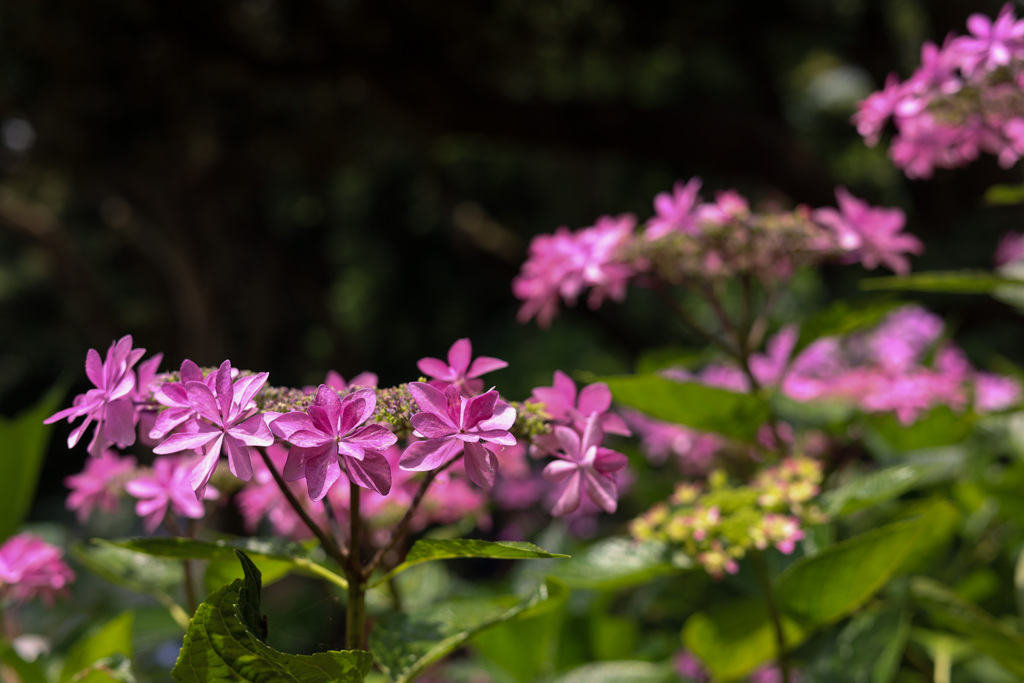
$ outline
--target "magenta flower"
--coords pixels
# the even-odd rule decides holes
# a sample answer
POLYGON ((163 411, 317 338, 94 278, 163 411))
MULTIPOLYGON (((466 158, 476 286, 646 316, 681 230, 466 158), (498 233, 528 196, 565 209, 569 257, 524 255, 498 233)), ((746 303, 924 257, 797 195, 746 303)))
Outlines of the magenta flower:
POLYGON ((1024 55, 1024 21, 1017 21, 1011 4, 1007 3, 1000 12, 995 21, 980 13, 972 14, 967 21, 967 28, 974 37, 964 36, 958 37, 950 47, 958 56, 965 72, 970 73, 980 70, 988 72, 1009 64, 1013 58, 1018 58, 1024 55))
MULTIPOLYGON (((145 531, 153 533, 165 517, 169 510, 179 516, 195 519, 203 517, 205 510, 203 503, 193 491, 189 479, 195 463, 191 458, 177 457, 161 457, 154 461, 152 472, 136 477, 125 484, 125 490, 131 495, 139 500, 136 505, 136 513, 143 518, 145 531)), ((204 486, 202 499, 215 500, 219 494, 216 489, 204 486)))
POLYGON ((602 428, 605 432, 628 436, 631 432, 623 419, 610 411, 612 400, 611 392, 606 383, 596 383, 585 386, 577 392, 576 383, 563 372, 556 370, 553 377, 553 385, 549 387, 537 387, 532 390, 532 399, 544 404, 544 408, 553 421, 573 426, 578 432, 583 432, 588 418, 593 413, 599 413, 602 428))
POLYGON ((216 395, 205 382, 191 381, 185 383, 185 389, 196 416, 184 423, 180 431, 168 437, 153 450, 162 455, 188 450, 195 450, 203 456, 192 472, 190 480, 197 500, 202 500, 204 491, 215 468, 222 449, 227 451, 230 472, 246 482, 252 477, 250 449, 255 446, 270 446, 274 441, 274 437, 258 410, 253 398, 267 381, 268 373, 240 377, 232 382, 230 361, 225 360, 213 376, 216 395))
POLYGON ((45 542, 34 535, 23 533, 10 538, 0 546, 0 598, 9 599, 17 603, 22 603, 39 596, 47 605, 52 605, 56 596, 63 591, 69 583, 75 579, 74 573, 62 559, 62 550, 45 542))
POLYGON ((573 429, 559 425, 554 427, 554 433, 560 446, 560 452, 554 453, 558 460, 548 464, 543 471, 544 478, 550 481, 563 484, 551 514, 559 516, 571 513, 579 507, 583 490, 600 507, 607 513, 613 513, 617 507, 618 488, 615 479, 615 473, 625 467, 628 461, 625 455, 601 446, 604 437, 599 414, 595 412, 589 416, 582 437, 573 429))
POLYGON ((212 391, 217 376, 213 373, 204 380, 202 370, 192 361, 187 359, 182 362, 179 382, 166 382, 157 388, 153 396, 155 400, 166 408, 159 412, 154 425, 148 436, 153 439, 162 439, 180 425, 195 417, 196 411, 188 395, 185 385, 190 382, 205 382, 212 391))
POLYGON ((137 381, 132 369, 145 353, 145 349, 132 349, 132 336, 126 335, 109 347, 105 360, 101 361, 99 353, 93 348, 88 351, 85 366, 86 374, 96 388, 75 397, 72 407, 58 412, 43 421, 47 425, 66 418, 70 421, 75 418, 85 416, 82 424, 72 430, 68 438, 68 448, 74 447, 92 422, 97 421, 93 437, 88 447, 89 453, 97 457, 108 445, 130 446, 135 442, 136 411, 132 398, 137 381))
POLYGON ((671 193, 660 193, 655 196, 654 203, 656 215, 648 220, 644 234, 645 239, 657 239, 673 232, 693 233, 697 227, 696 215, 695 210, 698 204, 701 182, 700 178, 693 178, 686 183, 676 182, 671 193))
POLYGON ((66 477, 63 484, 71 491, 66 501, 66 509, 75 511, 79 522, 85 524, 95 507, 108 513, 116 509, 124 480, 134 472, 136 461, 134 457, 121 457, 113 450, 104 450, 99 457, 91 457, 87 459, 84 470, 79 474, 66 477))
POLYGON ((472 346, 469 338, 462 338, 453 343, 449 350, 446 363, 440 359, 429 357, 420 359, 417 364, 418 369, 433 380, 429 384, 442 392, 447 385, 454 385, 459 389, 463 396, 470 397, 481 393, 484 383, 479 377, 484 374, 507 367, 508 362, 495 358, 482 356, 472 360, 472 346))
POLYGON ((397 437, 382 425, 365 423, 371 418, 376 408, 376 395, 372 389, 360 389, 339 400, 337 392, 328 385, 320 385, 312 405, 304 412, 292 412, 280 416, 271 423, 271 431, 292 444, 282 476, 290 482, 305 478, 310 499, 319 502, 339 478, 343 469, 352 483, 384 495, 390 491, 392 480, 390 465, 382 452, 397 442, 397 437))
POLYGON ((910 269, 909 262, 903 254, 908 253, 919 254, 923 249, 923 245, 916 237, 902 232, 905 222, 905 216, 902 210, 873 207, 852 195, 842 186, 835 191, 840 209, 822 208, 814 212, 814 219, 835 232, 840 245, 867 269, 873 269, 882 263, 898 274, 906 274, 910 269))
POLYGON ((399 464, 401 469, 408 471, 430 471, 442 467, 461 453, 465 453, 465 469, 471 481, 485 489, 490 489, 493 485, 498 466, 494 448, 516 445, 516 438, 508 431, 515 422, 516 410, 500 400, 495 390, 470 398, 462 397, 456 387, 450 385, 442 392, 426 383, 414 382, 409 384, 409 389, 422 412, 413 415, 410 422, 418 434, 427 440, 413 442, 403 453, 399 464))

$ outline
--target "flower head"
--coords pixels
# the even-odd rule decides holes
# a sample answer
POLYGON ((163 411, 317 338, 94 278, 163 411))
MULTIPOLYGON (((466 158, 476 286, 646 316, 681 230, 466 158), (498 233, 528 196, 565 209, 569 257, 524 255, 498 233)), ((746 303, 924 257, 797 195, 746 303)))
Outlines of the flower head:
POLYGON ((543 472, 544 479, 562 484, 552 514, 559 516, 572 512, 578 508, 584 491, 604 512, 613 513, 617 507, 618 490, 614 474, 624 468, 628 461, 623 454, 601 446, 604 437, 599 414, 595 412, 589 415, 582 435, 572 428, 559 425, 553 429, 560 447, 554 455, 557 459, 546 466, 543 472))
POLYGON ((106 449, 97 457, 91 457, 87 459, 84 470, 78 474, 69 476, 64 479, 64 484, 71 492, 66 501, 66 509, 75 511, 80 523, 85 523, 95 508, 108 512, 115 511, 125 478, 135 472, 136 460, 132 457, 121 457, 114 451, 106 449))
MULTIPOLYGON (((190 475, 195 465, 194 458, 173 456, 157 458, 154 462, 152 471, 136 477, 125 484, 125 490, 132 496, 138 499, 135 512, 143 519, 145 531, 152 534, 163 520, 169 511, 179 516, 195 519, 203 517, 205 510, 202 499, 197 498, 190 483, 190 475)), ((203 487, 203 499, 214 500, 220 495, 215 488, 203 487)))
POLYGON ((457 387, 464 396, 469 397, 479 394, 485 384, 479 377, 487 373, 507 367, 508 362, 495 358, 483 356, 472 359, 472 346, 469 338, 462 338, 453 343, 447 355, 447 362, 431 357, 426 357, 419 360, 417 366, 421 372, 434 380, 428 383, 441 391, 449 384, 457 387))
POLYGON ((48 605, 52 604, 55 598, 75 577, 74 573, 62 559, 62 550, 31 534, 23 533, 10 538, 0 546, 0 597, 7 597, 20 604, 38 596, 48 605))

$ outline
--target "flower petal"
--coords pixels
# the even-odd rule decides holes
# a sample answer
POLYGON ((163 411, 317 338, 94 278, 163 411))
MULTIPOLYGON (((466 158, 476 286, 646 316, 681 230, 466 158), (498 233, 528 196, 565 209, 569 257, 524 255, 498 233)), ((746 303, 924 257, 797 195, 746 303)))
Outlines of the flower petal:
POLYGON ((485 490, 490 490, 493 486, 498 468, 498 463, 494 453, 478 443, 464 443, 464 461, 466 472, 470 480, 485 490))
POLYGON ((437 469, 459 454, 462 448, 462 442, 453 438, 441 438, 414 442, 408 446, 401 456, 399 463, 400 469, 407 471, 427 471, 437 469))
POLYGON ((384 496, 389 494, 392 484, 392 474, 390 465, 386 457, 379 453, 372 451, 366 451, 362 462, 347 458, 343 460, 350 481, 364 488, 371 489, 384 496))

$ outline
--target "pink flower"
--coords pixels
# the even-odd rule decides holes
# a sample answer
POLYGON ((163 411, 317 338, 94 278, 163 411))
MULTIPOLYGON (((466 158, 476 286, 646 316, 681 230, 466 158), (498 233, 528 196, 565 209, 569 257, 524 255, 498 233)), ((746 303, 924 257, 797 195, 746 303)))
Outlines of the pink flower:
POLYGON ((371 418, 376 408, 376 395, 372 389, 360 389, 340 399, 336 391, 327 385, 320 385, 312 406, 305 412, 293 412, 277 417, 271 424, 272 431, 292 444, 282 477, 289 482, 305 478, 310 499, 319 502, 339 478, 343 468, 352 483, 385 495, 390 491, 392 481, 390 465, 381 452, 396 443, 397 437, 382 425, 365 423, 371 418))
POLYGON ((999 67, 1009 65, 1012 59, 1024 56, 1024 22, 1017 21, 1013 13, 1012 5, 1008 3, 1003 7, 995 21, 980 13, 970 15, 967 21, 967 27, 973 37, 963 36, 956 39, 950 48, 957 54, 965 72, 972 74, 977 71, 990 72, 999 67))
POLYGON ((462 397, 456 387, 448 386, 443 393, 426 383, 414 382, 409 384, 409 388, 421 411, 411 417, 411 423, 417 434, 427 439, 410 444, 401 457, 400 468, 407 471, 428 471, 438 469, 464 452, 466 472, 470 479, 483 489, 490 489, 493 484, 498 465, 494 447, 515 446, 516 440, 508 430, 515 422, 516 412, 511 406, 499 400, 497 392, 493 390, 471 398, 462 397))
POLYGON ((134 457, 121 457, 114 451, 106 449, 97 457, 91 457, 87 459, 84 470, 79 474, 66 477, 63 484, 71 491, 66 501, 66 509, 75 511, 79 522, 84 524, 96 507, 108 513, 116 509, 125 478, 135 471, 136 461, 134 457))
POLYGON ((185 385, 190 382, 205 382, 211 390, 215 389, 216 374, 212 373, 204 379, 202 371, 193 361, 186 359, 181 365, 178 382, 166 382, 158 387, 152 397, 165 408, 158 413, 155 423, 149 433, 149 438, 161 440, 177 427, 196 416, 196 411, 188 395, 185 385))
POLYGON ((1024 233, 1016 232, 1008 232, 1002 236, 996 250, 993 259, 996 267, 1000 267, 1015 263, 1024 259, 1024 233))
MULTIPOLYGON (((309 539, 311 532, 285 498, 269 470, 261 458, 253 460, 253 478, 235 495, 234 500, 237 504, 246 529, 250 533, 255 533, 261 519, 266 518, 275 534, 296 540, 309 539)), ((278 472, 282 470, 287 459, 288 451, 283 445, 276 443, 266 448, 267 453, 278 472)), ((318 514, 322 514, 322 509, 319 505, 314 509, 307 498, 300 495, 301 484, 291 483, 288 485, 301 503, 305 502, 312 517, 316 519, 318 514)))
POLYGON ((592 413, 599 413, 602 428, 605 432, 626 436, 630 435, 629 428, 621 417, 611 412, 612 394, 607 384, 601 383, 589 384, 578 391, 575 382, 563 372, 556 370, 553 377, 553 385, 549 387, 537 387, 532 390, 532 399, 543 404, 545 411, 553 421, 572 426, 579 432, 584 431, 587 420, 592 413))
POLYGON ((132 349, 132 336, 126 335, 109 347, 105 360, 101 361, 99 354, 94 348, 88 351, 85 366, 86 374, 96 388, 75 397, 72 407, 58 412, 43 421, 47 425, 67 417, 69 422, 75 418, 84 416, 84 421, 72 431, 68 438, 68 448, 74 447, 92 422, 97 421, 93 437, 88 447, 90 454, 97 456, 109 445, 129 446, 135 443, 136 410, 132 398, 137 379, 131 369, 145 353, 145 349, 132 349))
POLYGON ((574 429, 560 425, 554 426, 554 433, 559 445, 559 451, 554 453, 557 459, 546 466, 542 474, 546 480, 562 484, 552 514, 560 516, 573 512, 579 507, 583 490, 604 512, 613 513, 617 507, 618 490, 614 474, 623 468, 629 463, 625 455, 601 446, 604 437, 599 414, 595 412, 588 417, 582 437, 574 429))
POLYGON ((16 603, 23 603, 35 597, 39 597, 48 605, 52 605, 56 596, 65 591, 67 585, 76 578, 74 573, 62 559, 62 550, 45 542, 34 535, 23 533, 10 538, 0 546, 0 598, 10 599, 16 603))
MULTIPOLYGON (((205 510, 203 503, 193 491, 189 479, 195 464, 193 458, 177 457, 164 457, 155 459, 152 472, 136 477, 125 484, 125 490, 131 495, 139 500, 136 504, 136 513, 143 518, 145 531, 152 534, 163 520, 169 511, 178 516, 196 519, 203 517, 205 510)), ((203 486, 203 499, 214 500, 220 495, 216 489, 203 486)))
POLYGON ((914 236, 901 232, 905 223, 905 216, 902 210, 872 207, 851 195, 843 186, 836 189, 839 210, 824 208, 814 211, 814 219, 835 232, 840 245, 867 269, 873 269, 882 263, 898 274, 906 274, 910 268, 904 253, 920 253, 923 249, 921 242, 914 236))
POLYGON ((481 393, 484 383, 479 377, 484 374, 507 367, 508 362, 495 358, 483 356, 472 359, 472 346, 469 338, 462 338, 453 343, 448 352, 447 363, 437 358, 427 357, 420 359, 417 364, 418 369, 433 380, 429 384, 442 391, 447 385, 455 385, 465 397, 469 397, 481 393))
POLYGON ((1020 402, 1022 392, 1020 382, 1012 377, 980 372, 974 376, 974 409, 980 413, 1005 410, 1017 406, 1020 402))
POLYGON ((660 193, 655 196, 654 203, 656 215, 647 221, 644 238, 651 240, 657 239, 673 232, 693 233, 697 227, 695 210, 699 199, 698 193, 701 186, 701 179, 693 178, 685 184, 680 181, 674 185, 672 194, 666 193, 660 193))
POLYGON ((874 93, 860 103, 858 111, 852 118, 859 134, 865 138, 868 145, 873 147, 878 141, 885 124, 892 115, 898 102, 903 96, 903 90, 896 73, 890 73, 886 80, 883 90, 874 93))
POLYGON ((248 481, 251 477, 250 449, 255 446, 267 446, 273 443, 274 437, 258 410, 253 398, 267 381, 268 373, 240 377, 232 383, 230 361, 225 361, 213 375, 216 395, 205 382, 195 381, 185 382, 185 388, 189 400, 197 415, 183 424, 181 430, 166 439, 153 450, 161 455, 194 449, 203 456, 191 474, 191 483, 198 501, 203 499, 203 493, 215 468, 222 449, 227 451, 230 470, 237 478, 248 481))
POLYGON ((375 373, 369 372, 359 373, 347 382, 340 374, 332 370, 327 373, 325 384, 340 392, 348 391, 357 387, 374 388, 378 385, 378 377, 375 373))

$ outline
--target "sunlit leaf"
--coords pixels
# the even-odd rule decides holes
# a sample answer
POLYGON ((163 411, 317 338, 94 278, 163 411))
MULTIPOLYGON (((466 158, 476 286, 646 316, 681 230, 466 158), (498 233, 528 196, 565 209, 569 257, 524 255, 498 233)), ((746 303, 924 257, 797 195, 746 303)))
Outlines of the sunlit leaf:
POLYGON ((614 399, 619 403, 639 410, 655 418, 684 425, 699 430, 717 433, 743 441, 752 442, 756 439, 758 428, 770 418, 768 405, 757 396, 729 391, 696 383, 678 382, 652 374, 607 377, 601 378, 611 389, 614 399))
POLYGON ((376 586, 397 574, 411 567, 429 561, 460 558, 519 559, 537 559, 568 558, 569 555, 550 553, 531 543, 510 541, 495 542, 472 539, 422 539, 415 542, 402 563, 371 585, 376 586))
POLYGON ((989 205, 1015 205, 1024 203, 1024 185, 1020 184, 996 184, 989 187, 986 191, 984 197, 985 203, 989 205))
POLYGON ((235 581, 212 594, 200 605, 190 623, 179 658, 171 673, 175 680, 184 683, 240 682, 257 683, 286 682, 299 683, 361 683, 372 666, 372 655, 363 651, 330 651, 307 655, 293 655, 279 652, 262 641, 265 636, 259 599, 261 588, 260 572, 242 552, 237 553, 244 567, 245 579, 235 581))
POLYGON ((776 594, 781 607, 785 612, 807 624, 831 623, 847 615, 870 598, 894 575, 920 538, 927 521, 921 517, 878 528, 828 547, 816 555, 797 560, 779 577, 776 594))
POLYGON ((974 294, 991 294, 1001 287, 1024 285, 1024 280, 1006 277, 987 271, 978 271, 962 270, 960 271, 943 271, 923 272, 905 276, 869 278, 860 281, 861 288, 865 290, 890 290, 974 294))
POLYGON ((961 463, 959 458, 953 459, 948 458, 921 462, 910 462, 885 468, 858 476, 840 487, 824 494, 822 500, 824 510, 829 517, 840 517, 879 503, 897 499, 906 492, 952 478, 959 471, 961 463))
POLYGON ((676 573, 691 566, 691 561, 683 555, 673 555, 667 545, 656 541, 639 542, 627 537, 611 537, 596 542, 571 559, 557 563, 549 569, 549 573, 563 580, 572 587, 596 590, 615 590, 631 586, 644 584, 659 576, 676 573))
POLYGON ((95 627, 73 644, 65 660, 62 670, 61 680, 69 680, 99 660, 117 655, 129 658, 133 655, 132 640, 133 612, 129 611, 123 613, 99 627, 95 627))

